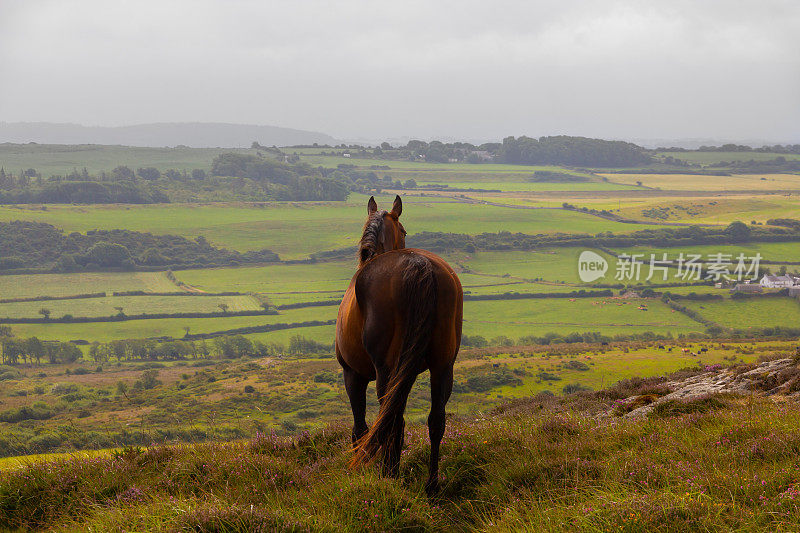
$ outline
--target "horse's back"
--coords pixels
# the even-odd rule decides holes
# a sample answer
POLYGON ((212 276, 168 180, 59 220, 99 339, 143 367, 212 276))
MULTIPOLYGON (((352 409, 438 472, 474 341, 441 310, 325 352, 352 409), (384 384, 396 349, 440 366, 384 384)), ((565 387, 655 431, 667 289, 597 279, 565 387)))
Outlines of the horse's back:
POLYGON ((463 296, 460 282, 454 270, 438 255, 420 249, 400 249, 381 254, 368 262, 354 277, 340 307, 337 328, 337 357, 363 375, 374 377, 374 367, 367 370, 367 365, 393 365, 402 348, 404 331, 410 327, 408 307, 431 303, 429 352, 437 355, 429 359, 429 366, 452 365, 460 345, 463 310, 463 296), (428 296, 416 294, 417 284, 422 283, 424 276, 432 277, 433 292, 428 296), (435 300, 428 302, 417 302, 420 297, 435 300))

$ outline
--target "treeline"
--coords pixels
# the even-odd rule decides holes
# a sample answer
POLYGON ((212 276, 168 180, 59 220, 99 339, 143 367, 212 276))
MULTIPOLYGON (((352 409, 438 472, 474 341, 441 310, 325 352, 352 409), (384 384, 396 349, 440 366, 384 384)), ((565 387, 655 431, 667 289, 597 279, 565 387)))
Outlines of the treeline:
POLYGON ((87 356, 94 362, 121 361, 159 361, 214 358, 227 359, 246 357, 278 357, 284 355, 305 355, 330 352, 331 346, 308 339, 300 335, 290 337, 288 346, 281 343, 266 343, 259 341, 253 341, 242 335, 223 335, 207 341, 203 339, 196 341, 181 340, 159 341, 147 339, 116 340, 106 343, 91 343, 87 356))
POLYGON ((769 173, 792 172, 800 171, 800 160, 794 159, 787 159, 781 155, 771 160, 763 160, 733 161, 729 162, 723 161, 710 165, 709 167, 730 169, 728 173, 769 173))
POLYGON ((800 230, 800 220, 788 218, 778 218, 774 219, 768 219, 766 223, 773 226, 780 226, 790 228, 794 230, 800 230))
MULTIPOLYGON (((435 232, 423 232, 409 236, 406 241, 408 246, 426 249, 437 252, 464 251, 472 254, 476 251, 531 250, 542 247, 565 246, 609 247, 613 248, 646 245, 670 247, 712 244, 730 244, 750 242, 793 242, 800 241, 800 230, 747 225, 741 222, 734 222, 726 227, 687 226, 646 229, 622 235, 605 232, 594 235, 584 234, 542 234, 534 235, 508 232, 486 233, 475 235, 435 232)), ((334 252, 315 256, 320 258, 332 256, 334 252)))
POLYGON ((750 152, 771 153, 794 154, 800 154, 800 144, 784 145, 767 145, 757 148, 746 145, 741 145, 729 143, 718 146, 701 146, 695 150, 675 147, 669 148, 658 148, 657 151, 682 152, 690 152, 694 151, 701 152, 750 152))
POLYGON ((330 178, 323 175, 320 170, 303 163, 288 164, 250 154, 224 153, 214 158, 211 170, 212 176, 227 176, 251 179, 261 185, 274 200, 331 200, 342 201, 348 198, 350 187, 346 181, 335 176, 330 178))
POLYGON ((674 337, 671 333, 662 334, 650 331, 628 334, 606 335, 599 332, 574 332, 565 334, 552 332, 539 336, 535 335, 523 336, 515 340, 505 336, 499 336, 489 339, 479 335, 472 336, 466 335, 462 337, 461 347, 468 348, 503 347, 520 346, 546 346, 564 344, 576 344, 580 343, 605 345, 615 342, 627 342, 678 341, 712 339, 726 339, 730 340, 753 339, 797 339, 800 335, 800 327, 786 327, 782 326, 741 329, 725 329, 712 323, 704 333, 681 333, 674 337))
MULTIPOLYGON (((138 339, 116 340, 105 343, 96 342, 89 344, 88 359, 94 362, 101 363, 112 361, 126 362, 145 361, 164 361, 217 358, 222 359, 231 359, 245 357, 278 357, 284 355, 311 355, 331 352, 333 345, 318 342, 298 334, 290 337, 288 345, 280 343, 266 343, 251 340, 241 335, 222 335, 209 340, 190 341, 178 339, 163 341, 152 339, 138 339)), ((82 359, 84 355, 74 342, 43 341, 35 337, 22 339, 3 335, 0 339, 0 363, 7 365, 42 363, 56 364, 73 363, 82 359)))
POLYGON ((631 143, 569 136, 555 136, 541 137, 537 139, 523 136, 518 138, 510 137, 505 138, 502 143, 486 143, 479 145, 463 142, 444 143, 439 141, 410 140, 405 146, 393 146, 386 142, 377 147, 371 148, 358 145, 340 145, 330 154, 362 158, 396 160, 421 161, 438 163, 453 162, 479 163, 496 162, 515 164, 545 164, 599 167, 619 167, 638 166, 650 163, 652 159, 648 150, 631 143))
POLYGON ((147 184, 139 184, 128 182, 114 182, 106 183, 90 181, 77 181, 73 182, 50 182, 7 191, 0 190, 0 204, 29 204, 33 203, 48 204, 106 204, 121 203, 138 204, 169 203, 170 199, 161 191, 147 184))
POLYGON ((265 201, 270 200, 346 200, 350 190, 349 180, 340 176, 327 176, 333 169, 314 168, 306 164, 283 162, 257 155, 226 153, 215 157, 210 173, 203 169, 162 171, 154 167, 145 167, 134 170, 126 166, 117 166, 109 173, 90 174, 85 168, 80 172, 76 170, 66 175, 53 175, 46 178, 35 169, 20 170, 16 175, 0 167, 0 204, 39 203, 74 203, 78 204, 115 203, 148 204, 174 201, 223 200, 265 201))
POLYGON ((0 327, 0 360, 1 364, 13 365, 21 363, 40 363, 45 362, 53 364, 60 363, 74 363, 82 357, 82 352, 73 342, 43 341, 35 337, 20 339, 4 335, 0 327))
MULTIPOLYGON (((551 332, 540 336, 533 335, 523 336, 515 341, 507 336, 499 336, 489 339, 479 335, 470 336, 466 335, 462 336, 461 347, 472 348, 497 347, 504 347, 534 345, 547 345, 580 343, 599 344, 614 342, 641 341, 675 340, 671 333, 661 334, 648 331, 636 334, 621 334, 610 336, 597 332, 575 332, 564 334, 551 332)), ((684 338, 683 333, 678 338, 684 338)))
POLYGON ((93 230, 83 234, 75 232, 68 234, 49 224, 29 221, 0 222, 0 271, 17 270, 68 272, 105 270, 112 269, 123 270, 204 267, 213 266, 233 266, 241 264, 279 261, 278 255, 269 250, 251 251, 245 253, 214 247, 202 235, 193 240, 178 235, 161 235, 125 230, 93 230))
POLYGON ((582 137, 562 136, 542 137, 538 139, 523 136, 518 138, 510 137, 505 138, 499 151, 499 160, 506 163, 531 165, 544 164, 599 167, 628 167, 648 164, 653 160, 647 150, 634 144, 621 141, 609 141, 582 137))

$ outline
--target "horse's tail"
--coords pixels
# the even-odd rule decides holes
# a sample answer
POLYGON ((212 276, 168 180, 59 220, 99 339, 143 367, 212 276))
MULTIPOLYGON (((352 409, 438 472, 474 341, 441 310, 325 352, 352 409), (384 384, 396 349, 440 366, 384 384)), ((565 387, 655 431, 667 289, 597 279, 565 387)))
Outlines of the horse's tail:
POLYGON ((354 466, 370 461, 382 447, 386 450, 396 432, 403 429, 403 415, 408 397, 430 346, 431 335, 435 319, 437 284, 432 264, 428 259, 420 255, 414 254, 408 256, 403 272, 403 304, 406 310, 402 344, 398 361, 381 402, 380 409, 376 420, 367 434, 363 436, 357 444, 351 463, 354 466))

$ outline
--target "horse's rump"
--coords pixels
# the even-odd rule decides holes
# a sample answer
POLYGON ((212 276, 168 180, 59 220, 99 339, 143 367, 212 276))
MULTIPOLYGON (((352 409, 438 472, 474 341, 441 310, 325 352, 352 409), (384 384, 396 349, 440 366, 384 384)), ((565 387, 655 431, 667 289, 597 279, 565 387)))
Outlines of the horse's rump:
POLYGON ((385 312, 388 305, 393 311, 393 324, 399 325, 401 342, 395 358, 390 354, 370 354, 373 358, 387 356, 393 360, 385 362, 392 366, 389 383, 381 402, 379 414, 371 429, 357 445, 357 452, 353 459, 354 464, 370 460, 390 439, 392 435, 402 427, 402 420, 407 398, 418 374, 427 367, 432 334, 437 322, 437 281, 434 263, 427 257, 410 249, 384 255, 373 265, 367 265, 365 274, 356 280, 356 297, 365 316, 364 343, 370 352, 369 345, 390 346, 398 331, 385 322, 390 319, 385 312), (371 313, 381 313, 383 320, 371 320, 371 313))

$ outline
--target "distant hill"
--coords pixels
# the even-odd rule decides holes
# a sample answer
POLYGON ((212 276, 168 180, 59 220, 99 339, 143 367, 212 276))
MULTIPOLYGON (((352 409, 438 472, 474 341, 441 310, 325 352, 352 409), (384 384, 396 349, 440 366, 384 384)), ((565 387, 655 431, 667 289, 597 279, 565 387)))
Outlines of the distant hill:
POLYGON ((218 123, 158 123, 116 127, 85 126, 67 123, 28 122, 14 123, 0 122, 0 142, 21 143, 35 142, 42 144, 96 144, 157 147, 184 145, 191 147, 249 147, 254 140, 265 146, 286 146, 302 144, 339 144, 338 140, 323 133, 271 126, 218 123))

